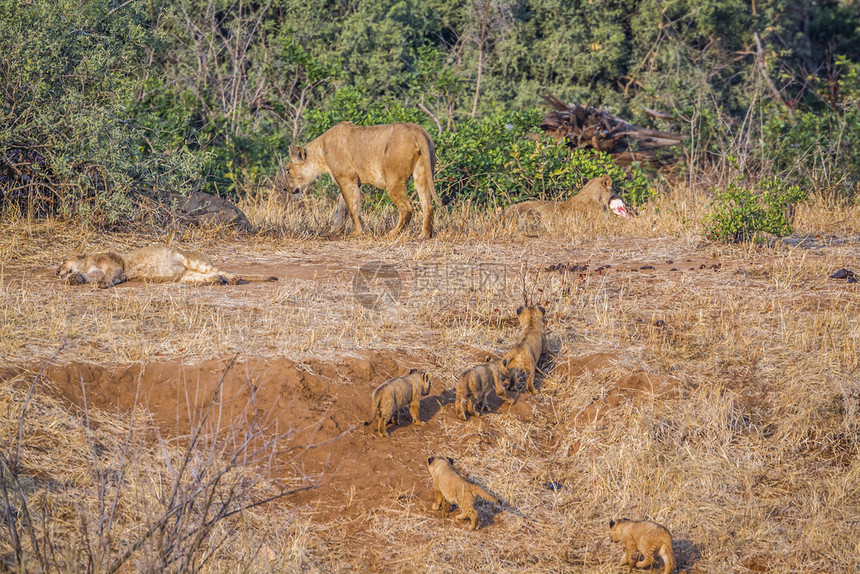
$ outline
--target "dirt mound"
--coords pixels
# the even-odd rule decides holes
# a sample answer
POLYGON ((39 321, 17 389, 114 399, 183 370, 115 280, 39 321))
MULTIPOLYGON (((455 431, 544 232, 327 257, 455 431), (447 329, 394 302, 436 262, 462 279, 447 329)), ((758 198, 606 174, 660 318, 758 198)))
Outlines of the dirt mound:
MULTIPOLYGON (((83 363, 47 366, 44 376, 58 393, 79 408, 97 408, 128 417, 136 404, 148 410, 163 436, 186 436, 196 423, 215 392, 219 416, 209 420, 207 431, 224 433, 260 420, 268 437, 287 436, 282 457, 295 472, 310 475, 324 472, 325 486, 302 494, 292 501, 308 504, 321 520, 375 509, 386 496, 415 496, 430 501, 426 459, 443 442, 448 427, 462 424, 450 405, 454 402, 453 378, 433 377, 430 395, 421 400, 420 417, 428 423, 420 429, 409 424, 407 415, 386 440, 372 435, 363 424, 369 415, 370 395, 375 386, 389 378, 406 374, 411 367, 428 368, 426 361, 400 353, 369 352, 358 357, 333 363, 315 361, 300 363, 284 358, 269 360, 250 358, 235 362, 213 359, 195 363, 173 360, 144 364, 99 365, 83 363)), ((675 386, 671 378, 638 371, 618 381, 607 396, 588 406, 577 418, 578 425, 599 420, 608 409, 638 395, 666 393, 675 386)), ((597 354, 559 361, 554 368, 561 376, 576 377, 588 370, 602 370, 612 365, 613 355, 597 354)), ((493 395, 489 401, 490 411, 531 422, 535 401, 520 393, 515 405, 509 406, 493 395)))
POLYGON ((602 419, 610 409, 615 408, 627 401, 636 401, 643 400, 648 397, 665 397, 677 389, 679 381, 672 377, 665 375, 639 371, 623 377, 615 383, 604 397, 595 400, 579 413, 576 418, 576 424, 580 426, 595 423, 602 419))

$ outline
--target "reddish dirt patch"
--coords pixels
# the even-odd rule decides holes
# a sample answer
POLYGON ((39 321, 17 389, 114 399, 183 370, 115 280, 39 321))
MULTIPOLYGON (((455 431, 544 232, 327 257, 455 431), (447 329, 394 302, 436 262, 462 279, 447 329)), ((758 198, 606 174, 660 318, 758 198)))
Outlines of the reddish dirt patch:
MULTIPOLYGON (((424 494, 428 487, 426 458, 443 436, 441 424, 457 424, 453 410, 441 408, 453 400, 450 381, 432 380, 431 394, 421 400, 420 418, 428 423, 421 428, 410 425, 407 413, 401 425, 389 427, 390 438, 375 437, 363 423, 369 416, 370 393, 382 381, 407 373, 410 367, 422 363, 403 354, 367 353, 362 357, 335 364, 312 362, 299 364, 288 359, 247 359, 228 368, 225 361, 215 359, 189 365, 177 360, 141 365, 98 365, 78 363, 47 367, 44 376, 63 397, 79 407, 98 408, 127 417, 136 403, 150 411, 161 432, 169 436, 185 436, 196 423, 217 388, 219 419, 208 421, 206 431, 224 433, 247 426, 252 419, 263 421, 269 438, 290 433, 282 463, 311 477, 323 472, 324 487, 303 493, 291 501, 309 504, 322 520, 377 506, 382 497, 398 496, 402 493, 424 494)), ((521 417, 531 417, 531 406, 522 401, 505 411, 521 417)))
MULTIPOLYGON (((325 486, 299 494, 292 502, 309 505, 320 520, 366 512, 393 498, 417 496, 430 501, 425 460, 444 439, 446 427, 474 423, 460 421, 451 407, 454 397, 453 380, 433 379, 430 395, 421 400, 420 416, 427 424, 420 428, 405 423, 389 428, 390 438, 375 437, 363 423, 368 417, 371 392, 379 383, 407 372, 410 367, 423 365, 421 359, 400 353, 370 353, 334 364, 315 361, 300 364, 285 358, 270 360, 250 358, 228 367, 228 361, 214 359, 188 365, 180 359, 142 365, 100 365, 77 363, 47 367, 44 376, 63 397, 78 407, 97 408, 128 417, 136 403, 148 410, 164 436, 187 436, 217 389, 218 418, 207 421, 206 432, 228 433, 232 429, 246 428, 252 420, 261 421, 269 438, 289 434, 281 459, 292 477, 298 472, 311 476, 323 473, 325 486)), ((580 424, 599 420, 609 408, 640 395, 666 393, 675 387, 673 378, 639 372, 619 379, 608 395, 586 408, 576 420, 580 424)), ((563 360, 554 367, 564 376, 576 377, 588 370, 605 369, 613 363, 611 354, 596 354, 563 360)), ((493 396, 490 401, 490 410, 527 421, 532 421, 534 402, 521 393, 512 407, 493 396)))
POLYGON ((556 362, 553 368, 553 373, 567 379, 576 378, 584 374, 588 371, 593 372, 604 370, 612 366, 617 356, 607 353, 595 353, 579 357, 569 358, 556 362))
POLYGON ((576 424, 580 426, 595 423, 602 419, 610 409, 615 408, 627 401, 638 401, 650 397, 663 397, 677 389, 678 379, 665 375, 639 371, 623 377, 613 385, 608 393, 603 397, 594 401, 579 413, 576 418, 576 424))

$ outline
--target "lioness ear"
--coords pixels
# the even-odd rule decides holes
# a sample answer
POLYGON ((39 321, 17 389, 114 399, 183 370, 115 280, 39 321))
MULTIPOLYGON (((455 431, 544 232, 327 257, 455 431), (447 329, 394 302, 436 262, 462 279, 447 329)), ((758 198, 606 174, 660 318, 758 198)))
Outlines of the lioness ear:
POLYGON ((73 252, 72 255, 77 256, 82 255, 84 251, 84 244, 82 241, 76 248, 73 252))
POLYGON ((418 370, 414 368, 411 368, 408 374, 411 375, 417 372, 418 372, 418 370))
POLYGON ((432 463, 435 459, 435 457, 431 456, 427 458, 427 461, 428 465, 432 464, 432 463))
POLYGON ((610 528, 614 527, 615 523, 615 521, 614 520, 610 520, 609 525, 610 528))
POLYGON ((504 360, 503 358, 502 365, 505 367, 507 367, 509 363, 509 359, 505 358, 504 360))
POLYGON ((538 306, 538 308, 543 316, 544 314, 545 316, 546 312, 545 310, 542 306, 538 306))
POLYGON ((490 355, 486 355, 484 362, 491 362, 492 358, 490 355))
POLYGON ((611 187, 612 183, 612 181, 611 177, 607 174, 602 177, 602 179, 603 183, 608 186, 611 187))
POLYGON ((519 316, 525 308, 524 306, 521 306, 517 309, 516 314, 519 316))
POLYGON ((454 459, 450 457, 447 457, 447 459, 452 466, 454 463, 454 459))
POLYGON ((304 162, 307 158, 307 152, 305 147, 299 146, 291 146, 289 151, 291 160, 296 163, 300 163, 304 162))

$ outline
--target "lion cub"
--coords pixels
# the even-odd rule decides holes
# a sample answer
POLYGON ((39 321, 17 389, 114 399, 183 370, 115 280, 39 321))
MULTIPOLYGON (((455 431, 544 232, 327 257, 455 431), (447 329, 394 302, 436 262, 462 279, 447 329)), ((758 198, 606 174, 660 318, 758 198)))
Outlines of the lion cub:
POLYGON ((669 574, 675 569, 675 563, 672 544, 672 537, 668 529, 652 521, 633 521, 625 519, 621 519, 617 521, 610 521, 610 539, 615 542, 620 541, 625 544, 625 555, 620 565, 634 565, 633 558, 637 550, 643 554, 643 559, 635 563, 636 568, 647 568, 653 563, 655 551, 662 558, 664 565, 663 574, 669 574))
POLYGON ((509 376, 506 361, 502 359, 492 359, 488 354, 484 363, 470 368, 461 374, 456 387, 456 413, 463 420, 467 420, 467 412, 474 416, 478 416, 478 412, 487 409, 487 397, 494 388, 497 395, 507 403, 512 405, 514 401, 507 396, 505 383, 509 376))
POLYGON ((415 369, 411 369, 408 375, 391 379, 381 384, 373 391, 371 399, 371 419, 363 424, 367 426, 377 423, 376 433, 381 437, 388 437, 387 426, 392 419, 396 418, 397 425, 400 421, 399 414, 401 409, 409 407, 413 424, 420 426, 426 423, 421 421, 419 415, 420 397, 428 395, 430 386, 430 375, 419 371, 415 369))
POLYGON ((520 372, 524 372, 526 376, 526 388, 531 395, 537 393, 534 386, 535 370, 542 355, 547 352, 547 344, 544 325, 545 308, 539 306, 521 307, 516 311, 522 330, 516 346, 506 353, 503 359, 509 370, 509 385, 514 384, 520 372))
POLYGON ((443 501, 446 505, 455 504, 460 508, 459 520, 470 520, 472 531, 478 528, 478 514, 474 506, 474 500, 478 496, 495 503, 500 503, 499 499, 491 495, 482 488, 461 476, 453 467, 453 459, 430 456, 428 460, 429 471, 433 480, 434 488, 434 510, 442 509, 443 501))
POLYGON ((177 282, 206 284, 234 284, 251 281, 277 281, 277 277, 263 276, 240 275, 217 269, 206 256, 201 253, 164 246, 152 245, 137 250, 125 256, 112 252, 84 255, 80 246, 58 269, 56 274, 68 283, 75 285, 96 282, 99 288, 108 288, 125 281, 135 279, 152 282, 177 282))

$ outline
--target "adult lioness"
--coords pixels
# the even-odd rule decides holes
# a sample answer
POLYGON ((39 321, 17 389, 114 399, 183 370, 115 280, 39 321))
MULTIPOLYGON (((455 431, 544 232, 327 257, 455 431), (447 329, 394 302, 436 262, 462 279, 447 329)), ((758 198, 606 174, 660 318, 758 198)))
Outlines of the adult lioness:
POLYGON ((360 215, 361 207, 361 184, 370 184, 387 191, 399 211, 399 221, 392 234, 403 231, 411 219, 413 210, 408 199, 406 185, 409 179, 413 178, 424 215, 422 238, 433 236, 433 199, 441 207, 433 182, 436 157, 434 144, 429 134, 422 127, 409 123, 401 123, 370 126, 357 126, 349 122, 340 122, 304 147, 294 146, 290 148, 290 162, 283 170, 284 187, 290 191, 303 189, 323 173, 330 174, 341 190, 341 197, 335 214, 333 232, 341 232, 346 223, 347 209, 352 219, 356 234, 364 233, 360 215))
POLYGON ((560 202, 533 200, 517 204, 510 207, 507 214, 516 215, 537 214, 544 220, 553 216, 562 217, 579 212, 592 212, 609 211, 622 217, 628 217, 626 207, 622 199, 612 191, 612 181, 609 175, 592 179, 576 194, 565 201, 560 202))
POLYGON ((65 260, 57 270, 57 275, 71 285, 95 282, 101 288, 108 288, 128 280, 140 280, 152 282, 172 282, 222 284, 234 284, 250 281, 277 281, 277 277, 267 276, 239 275, 219 269, 202 253, 157 245, 151 245, 137 250, 128 255, 122 255, 112 252, 107 252, 85 255, 80 245, 73 254, 65 260))

